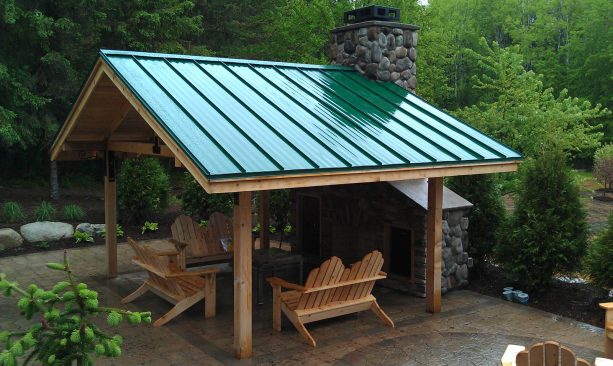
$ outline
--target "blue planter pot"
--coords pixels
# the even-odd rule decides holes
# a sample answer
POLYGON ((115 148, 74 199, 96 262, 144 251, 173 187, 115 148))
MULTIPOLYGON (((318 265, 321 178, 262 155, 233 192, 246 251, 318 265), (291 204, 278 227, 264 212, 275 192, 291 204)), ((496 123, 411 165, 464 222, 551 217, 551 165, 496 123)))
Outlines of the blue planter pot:
POLYGON ((526 304, 527 303, 529 299, 529 295, 525 293, 522 293, 517 295, 518 299, 518 302, 522 304, 526 304))
POLYGON ((506 290, 505 292, 504 290, 502 294, 504 299, 508 301, 513 301, 514 295, 512 290, 506 290))

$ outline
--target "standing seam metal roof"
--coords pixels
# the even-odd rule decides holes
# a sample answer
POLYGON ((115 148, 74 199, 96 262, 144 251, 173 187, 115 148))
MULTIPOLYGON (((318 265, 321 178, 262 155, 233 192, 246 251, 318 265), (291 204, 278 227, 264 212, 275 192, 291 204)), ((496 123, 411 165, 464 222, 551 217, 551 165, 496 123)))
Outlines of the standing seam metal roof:
POLYGON ((101 50, 100 55, 199 168, 208 179, 338 171, 462 164, 476 164, 520 160, 520 154, 396 85, 368 80, 350 67, 309 65, 122 51, 101 50))

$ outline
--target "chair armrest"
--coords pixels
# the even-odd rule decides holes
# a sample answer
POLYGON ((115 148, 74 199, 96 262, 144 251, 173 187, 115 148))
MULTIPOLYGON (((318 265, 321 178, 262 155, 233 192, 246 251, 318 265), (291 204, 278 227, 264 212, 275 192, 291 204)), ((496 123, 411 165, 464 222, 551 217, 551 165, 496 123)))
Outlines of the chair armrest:
POLYGON ((166 275, 167 278, 190 277, 193 276, 200 276, 217 273, 220 271, 219 268, 204 268, 206 269, 202 269, 194 271, 188 271, 174 272, 166 275))
POLYGON ((182 242, 173 238, 171 238, 167 240, 176 247, 175 248, 179 251, 179 252, 188 246, 188 244, 184 242, 182 242))
POLYGON ((270 278, 266 278, 266 281, 270 283, 272 287, 277 286, 279 286, 285 288, 296 290, 302 292, 306 290, 306 288, 302 286, 296 284, 290 283, 280 278, 276 277, 268 277, 270 278))
POLYGON ((156 255, 159 256, 175 256, 179 255, 179 252, 175 250, 169 250, 165 251, 156 251, 156 255))
POLYGON ((501 365, 504 366, 515 366, 516 358, 518 353, 524 351, 525 347, 524 346, 512 345, 508 345, 501 359, 501 365))
POLYGON ((380 276, 384 276, 387 277, 387 273, 383 271, 381 271, 377 274, 380 276))
POLYGON ((613 309, 613 302, 608 302, 610 303, 601 303, 599 304, 600 308, 607 310, 612 309, 613 309))

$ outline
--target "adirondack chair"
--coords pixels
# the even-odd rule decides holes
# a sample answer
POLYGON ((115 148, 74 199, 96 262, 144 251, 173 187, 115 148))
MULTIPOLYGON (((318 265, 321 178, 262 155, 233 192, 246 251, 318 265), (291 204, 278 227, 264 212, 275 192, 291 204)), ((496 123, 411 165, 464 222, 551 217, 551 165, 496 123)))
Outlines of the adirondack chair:
POLYGON ((605 310, 605 325, 604 323, 605 333, 604 348, 606 357, 613 359, 613 302, 608 303, 599 303, 600 307, 605 310))
POLYGON ((204 298, 205 302, 205 318, 211 318, 215 316, 216 298, 216 274, 220 270, 216 268, 208 268, 195 271, 185 271, 178 268, 175 261, 169 260, 169 257, 179 257, 179 252, 173 251, 159 252, 135 242, 132 238, 128 238, 128 242, 136 254, 132 262, 146 270, 149 278, 135 291, 122 300, 123 305, 129 303, 146 293, 147 291, 151 291, 166 300, 175 305, 171 310, 153 323, 155 327, 161 326, 204 298))
POLYGON ((579 358, 568 348, 557 342, 549 341, 535 344, 526 350, 519 351, 522 347, 510 345, 505 353, 500 363, 504 366, 508 365, 525 366, 590 366, 590 363, 583 359, 579 358), (514 352, 509 352, 510 349, 518 351, 514 359, 515 363, 510 362, 509 358, 514 352))
POLYGON ((365 256, 361 261, 352 264, 350 268, 346 268, 338 257, 333 257, 322 263, 320 267, 311 271, 304 286, 290 283, 276 277, 266 278, 273 288, 273 328, 277 331, 281 331, 281 311, 285 314, 299 332, 308 342, 312 347, 316 347, 316 342, 307 330, 304 325, 308 323, 370 309, 388 326, 394 327, 393 321, 384 313, 371 293, 376 280, 386 278, 386 274, 381 271, 383 260, 382 254, 378 251, 373 251, 365 256), (282 287, 292 290, 282 292, 282 287))
POLYGON ((181 243, 177 245, 177 250, 182 253, 179 259, 179 266, 185 270, 187 264, 229 261, 233 258, 233 253, 225 251, 221 243, 221 238, 233 238, 232 221, 227 217, 221 213, 215 211, 210 217, 206 227, 202 228, 191 218, 184 215, 180 215, 171 226, 172 238, 181 243), (185 251, 181 251, 181 247, 185 247, 185 251))

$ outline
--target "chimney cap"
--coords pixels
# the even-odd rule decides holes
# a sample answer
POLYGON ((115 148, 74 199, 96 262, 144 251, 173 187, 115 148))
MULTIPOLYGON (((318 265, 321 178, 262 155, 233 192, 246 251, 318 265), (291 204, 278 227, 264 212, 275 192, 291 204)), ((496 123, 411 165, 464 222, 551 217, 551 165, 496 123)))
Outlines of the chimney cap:
POLYGON ((344 24, 350 24, 367 21, 389 21, 391 22, 400 20, 400 9, 398 8, 389 7, 377 5, 372 5, 348 11, 344 13, 344 24))

